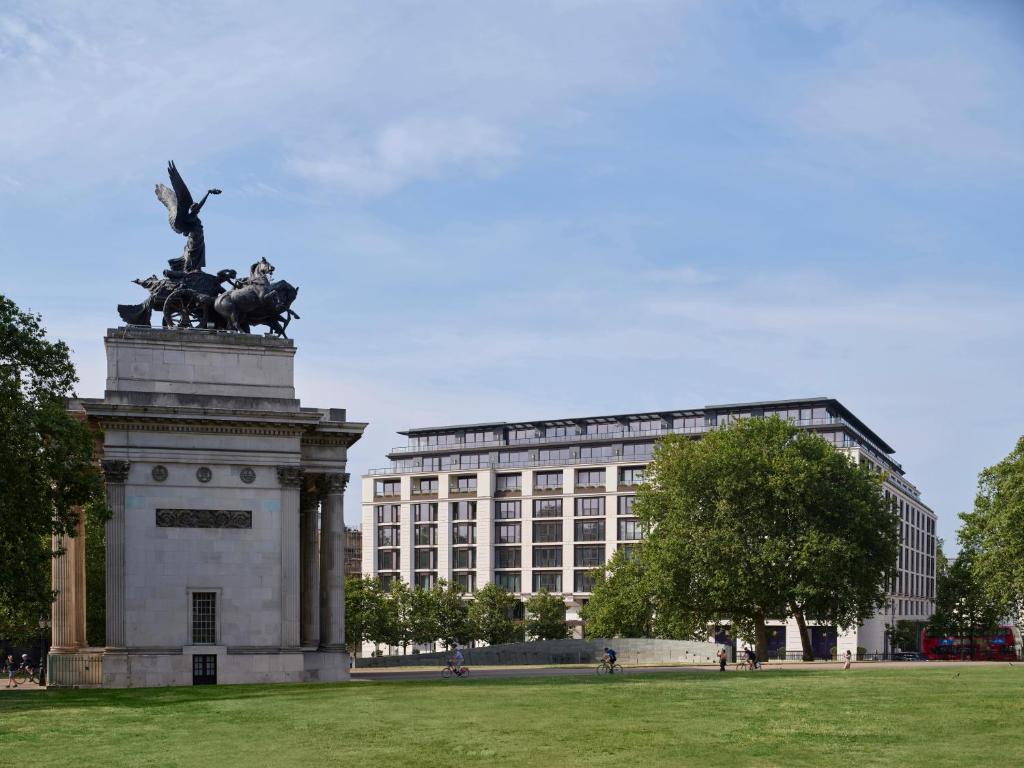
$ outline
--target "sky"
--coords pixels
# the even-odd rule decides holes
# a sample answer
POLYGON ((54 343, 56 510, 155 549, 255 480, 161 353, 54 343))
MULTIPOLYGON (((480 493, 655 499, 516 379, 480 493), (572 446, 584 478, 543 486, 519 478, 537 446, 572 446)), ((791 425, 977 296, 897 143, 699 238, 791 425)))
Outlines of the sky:
MULTIPOLYGON (((152 191, 173 158, 193 192, 222 188, 203 210, 209 269, 239 269, 265 256, 300 291, 290 334, 297 340, 296 386, 304 405, 347 408, 350 420, 370 422, 348 463, 354 477, 384 464, 401 428, 442 424, 598 415, 823 395, 838 398, 896 449, 896 458, 939 516, 939 535, 953 542, 959 513, 972 507, 978 471, 1007 455, 1024 429, 1021 245, 1024 225, 1024 4, 991 0, 968 2, 688 2, 569 0, 507 2, 46 2, 5 0, 0 6, 0 292, 43 316, 50 334, 71 344, 83 396, 102 396, 105 372, 102 336, 119 322, 115 306, 145 298, 131 280, 160 271, 184 246, 152 191)), ((346 521, 359 523, 359 482, 346 493, 346 521)))

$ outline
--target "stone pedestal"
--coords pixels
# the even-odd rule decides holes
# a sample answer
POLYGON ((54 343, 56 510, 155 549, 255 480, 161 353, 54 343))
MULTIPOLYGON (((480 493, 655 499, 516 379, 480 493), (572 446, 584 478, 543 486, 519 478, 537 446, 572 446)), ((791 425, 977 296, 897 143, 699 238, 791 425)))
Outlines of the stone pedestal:
MULTIPOLYGON (((103 434, 103 465, 112 517, 107 524, 107 649, 102 658, 102 684, 113 687, 187 685, 214 677, 217 682, 288 682, 347 679, 349 667, 344 642, 342 550, 334 551, 335 530, 342 533, 340 492, 327 493, 323 516, 330 536, 316 530, 316 514, 302 504, 304 478, 344 476, 348 447, 359 438, 366 424, 348 422, 344 410, 302 407, 294 395, 293 366, 295 350, 292 340, 212 331, 123 328, 107 331, 108 379, 104 398, 78 400, 76 405, 103 434)), ((53 612, 54 645, 72 652, 84 641, 84 627, 76 623, 77 604, 63 605, 59 597, 53 612)), ((76 583, 73 565, 65 565, 54 561, 54 584, 76 583)))

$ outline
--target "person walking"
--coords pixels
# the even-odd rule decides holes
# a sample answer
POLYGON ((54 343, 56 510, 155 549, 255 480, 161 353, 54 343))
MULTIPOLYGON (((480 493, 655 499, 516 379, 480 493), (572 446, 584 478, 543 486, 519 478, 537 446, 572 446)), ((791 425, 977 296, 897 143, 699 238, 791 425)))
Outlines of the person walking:
POLYGON ((718 656, 718 660, 720 671, 723 672, 726 670, 727 658, 727 654, 724 648, 719 649, 717 656, 718 656))
POLYGON ((14 687, 18 687, 18 685, 15 681, 15 673, 17 669, 13 655, 8 654, 6 663, 8 679, 6 688, 14 687))
POLYGON ((852 655, 851 651, 848 649, 845 653, 844 670, 848 670, 851 669, 852 655))

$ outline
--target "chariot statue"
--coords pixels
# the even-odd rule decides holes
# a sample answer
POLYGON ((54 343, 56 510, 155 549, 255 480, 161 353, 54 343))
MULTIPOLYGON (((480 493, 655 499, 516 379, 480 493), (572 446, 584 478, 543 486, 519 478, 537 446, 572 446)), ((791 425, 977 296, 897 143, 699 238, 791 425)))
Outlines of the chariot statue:
POLYGON ((170 162, 167 169, 172 187, 156 184, 156 196, 166 206, 171 229, 188 237, 181 257, 168 260, 170 268, 163 270, 162 278, 156 275, 132 281, 149 291, 149 297, 139 304, 117 305, 121 318, 130 325, 150 326, 153 311, 162 313, 162 325, 166 328, 201 328, 249 333, 252 326, 265 325, 275 334, 287 337, 286 331, 291 319, 300 317, 291 308, 299 289, 284 281, 271 281, 275 269, 265 257, 251 265, 248 277, 238 279, 234 269, 223 269, 214 274, 205 273, 206 257, 203 227, 198 215, 209 196, 221 194, 221 190, 210 188, 198 203, 194 202, 188 189, 174 163, 170 162))

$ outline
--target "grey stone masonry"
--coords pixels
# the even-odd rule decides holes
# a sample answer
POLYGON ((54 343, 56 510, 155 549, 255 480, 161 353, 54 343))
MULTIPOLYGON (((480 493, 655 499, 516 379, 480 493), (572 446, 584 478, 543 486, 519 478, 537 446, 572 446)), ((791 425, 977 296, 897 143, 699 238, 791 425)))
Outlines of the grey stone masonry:
MULTIPOLYGON (((340 500, 328 492, 322 505, 323 531, 317 528, 318 498, 305 496, 307 481, 344 475, 348 448, 360 438, 366 424, 348 421, 344 408, 304 408, 295 396, 293 340, 195 329, 127 328, 110 329, 104 339, 108 366, 104 398, 76 400, 70 405, 102 433, 102 459, 112 517, 107 524, 107 608, 106 649, 102 663, 103 686, 124 687, 192 684, 193 655, 215 656, 218 682, 292 682, 347 679, 349 659, 343 644, 343 581, 340 601, 332 545, 336 517, 340 525, 340 500)), ((54 563, 54 586, 63 585, 67 606, 58 599, 53 612, 53 644, 68 653, 82 652, 75 617, 84 610, 84 595, 76 598, 74 565, 60 566, 54 563)), ((60 669, 76 669, 75 661, 66 659, 60 669)))

